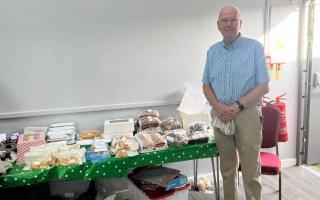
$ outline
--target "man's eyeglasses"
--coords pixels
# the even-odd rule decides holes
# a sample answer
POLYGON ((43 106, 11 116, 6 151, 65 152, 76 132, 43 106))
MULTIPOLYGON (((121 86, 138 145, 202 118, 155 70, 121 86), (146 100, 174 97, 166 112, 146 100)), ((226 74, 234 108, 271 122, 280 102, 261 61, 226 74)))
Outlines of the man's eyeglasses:
POLYGON ((240 20, 238 19, 220 19, 219 21, 224 24, 226 24, 230 22, 233 24, 238 22, 240 20))

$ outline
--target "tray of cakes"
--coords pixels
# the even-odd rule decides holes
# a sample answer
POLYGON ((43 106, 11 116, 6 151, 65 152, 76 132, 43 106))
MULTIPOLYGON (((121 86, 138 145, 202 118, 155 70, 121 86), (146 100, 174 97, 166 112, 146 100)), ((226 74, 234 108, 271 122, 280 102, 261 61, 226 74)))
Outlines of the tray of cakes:
POLYGON ((139 132, 133 137, 135 137, 139 144, 139 152, 142 153, 149 152, 153 151, 164 150, 168 148, 167 144, 167 140, 159 133, 157 132, 144 130, 139 132))
POLYGON ((116 136, 118 137, 114 137, 111 143, 110 151, 112 155, 114 155, 116 158, 133 156, 138 155, 139 144, 137 142, 135 138, 127 136, 116 136))

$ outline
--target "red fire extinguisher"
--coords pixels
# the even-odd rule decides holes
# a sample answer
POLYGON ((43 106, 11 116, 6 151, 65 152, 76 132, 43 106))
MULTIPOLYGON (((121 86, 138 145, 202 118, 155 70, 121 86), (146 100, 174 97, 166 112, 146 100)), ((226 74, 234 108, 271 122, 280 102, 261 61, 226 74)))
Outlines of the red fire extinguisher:
POLYGON ((286 104, 282 101, 280 100, 288 100, 282 97, 286 95, 286 93, 285 93, 281 95, 276 97, 275 102, 273 105, 277 107, 281 110, 280 128, 280 132, 278 137, 278 141, 280 142, 284 142, 288 141, 288 135, 286 119, 286 104))

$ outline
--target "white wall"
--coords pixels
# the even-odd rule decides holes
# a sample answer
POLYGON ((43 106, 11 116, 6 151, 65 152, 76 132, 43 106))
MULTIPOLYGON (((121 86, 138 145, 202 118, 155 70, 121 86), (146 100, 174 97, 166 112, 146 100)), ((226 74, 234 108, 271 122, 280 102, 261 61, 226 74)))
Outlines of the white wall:
POLYGON ((290 159, 296 157, 296 142, 298 131, 297 132, 298 114, 298 104, 299 80, 298 51, 298 43, 299 39, 298 37, 299 29, 298 25, 299 19, 299 11, 296 5, 274 5, 272 8, 270 35, 270 50, 271 58, 276 62, 283 62, 282 73, 282 80, 272 80, 270 84, 271 89, 269 94, 267 96, 274 98, 284 93, 288 94, 284 97, 288 99, 285 100, 287 113, 287 126, 289 141, 283 143, 279 143, 279 150, 281 159, 290 159))
MULTIPOLYGON (((214 42, 220 41, 221 37, 216 27, 216 23, 218 11, 223 5, 234 4, 240 7, 242 14, 242 34, 263 41, 263 23, 264 1, 254 1, 244 0, 240 1, 182 0, 111 0, 107 1, 97 0, 90 1, 82 0, 61 1, 51 0, 31 0, 27 2, 20 0, 0 0, 0 22, 8 29, 1 31, 7 34, 0 38, 1 99, 3 112, 20 111, 25 111, 25 104, 31 111, 39 109, 38 105, 28 102, 24 102, 23 95, 35 95, 33 85, 38 88, 41 83, 35 82, 27 87, 20 81, 27 75, 29 81, 38 76, 53 70, 56 65, 73 68, 78 65, 83 67, 90 66, 106 66, 108 72, 119 72, 118 66, 122 66, 122 71, 127 73, 121 83, 110 83, 106 78, 103 82, 88 74, 86 81, 97 81, 98 84, 83 88, 84 94, 92 89, 98 96, 107 98, 114 95, 126 100, 119 103, 125 103, 133 101, 138 102, 136 106, 131 108, 114 110, 109 106, 107 110, 16 118, 0 120, 0 132, 12 132, 27 126, 40 126, 63 121, 77 121, 79 131, 90 128, 101 128, 105 119, 128 117, 134 117, 145 108, 139 107, 139 95, 145 95, 152 89, 136 88, 132 77, 141 77, 140 66, 144 69, 152 65, 154 72, 161 71, 160 65, 173 66, 175 70, 166 72, 171 76, 155 80, 153 84, 160 92, 168 90, 168 83, 174 83, 178 93, 173 97, 180 99, 185 86, 195 82, 200 83, 207 49, 214 42), (46 44, 46 38, 42 38, 42 33, 36 34, 33 29, 39 30, 39 26, 55 26, 57 36, 51 35, 56 39, 61 39, 59 43, 46 44), (65 15, 75 20, 73 14, 67 13, 68 9, 72 9, 83 23, 80 30, 71 30, 64 21, 65 15), (14 25, 19 25, 19 20, 27 15, 30 22, 42 22, 37 24, 32 24, 31 30, 25 26, 12 28, 8 20, 14 20, 14 25), (102 25, 112 13, 114 21, 107 21, 113 24, 114 29, 101 32, 92 29, 102 25), (103 36, 106 38, 99 43, 88 43, 89 48, 85 49, 80 40, 84 38, 87 42, 103 36), (107 92, 100 88, 102 84, 113 84, 115 89, 107 92), (48 13, 40 10, 38 4, 50 9, 48 13), (50 21, 38 19, 39 13, 42 18, 49 15, 50 21), (37 68, 39 71, 28 71, 25 67, 37 68), (129 57, 124 58, 120 55, 124 50, 129 57), (51 51, 50 46, 57 54, 45 54, 51 51), (123 22, 128 33, 124 33, 122 28, 123 22), (165 57, 156 52, 166 53, 165 57), (63 35, 63 31, 69 31, 67 35, 63 35), (40 48, 45 48, 46 52, 42 52, 40 48), (132 65, 138 70, 131 70, 132 65), (100 94, 106 92, 106 97, 100 94), (46 66, 51 67, 47 72, 46 66), (54 20, 53 15, 59 18, 54 20), (158 11, 156 5, 161 7, 158 11), (126 82, 126 76, 130 81, 126 82)), ((297 111, 298 71, 297 60, 293 59, 286 62, 283 75, 283 80, 271 83, 271 95, 284 92, 288 92, 288 119, 289 141, 280 145, 281 159, 295 158, 297 111)), ((59 96, 55 99, 46 98, 42 108, 51 107, 61 109, 68 109, 75 97, 82 97, 81 90, 74 95, 71 87, 65 101, 60 101, 59 96)), ((292 12, 297 12, 289 7, 274 8, 272 27, 276 27, 282 21, 292 12)), ((169 116, 177 116, 176 108, 177 104, 153 107, 151 102, 147 108, 154 108, 159 110, 162 118, 169 116)), ((192 162, 183 162, 173 165, 179 167, 185 174, 192 175, 192 162)), ((199 165, 200 173, 211 173, 211 167, 209 160, 201 160, 199 165)), ((83 106, 95 106, 112 102, 115 98, 111 101, 102 99, 85 101, 83 106)), ((295 48, 297 28, 293 27, 289 32, 295 36, 290 41, 295 48)), ((290 58, 296 58, 296 50, 290 47, 290 58)), ((66 77, 61 77, 59 86, 63 85, 66 77)), ((151 101, 156 101, 157 94, 153 93, 151 101)), ((55 87, 52 81, 47 87, 55 87)), ((297 17, 290 20, 298 22, 297 17)), ((45 84, 46 78, 40 77, 45 84)), ((288 32, 287 28, 281 31, 288 32)), ((110 79, 115 78, 108 75, 110 79)))
MULTIPOLYGON (((185 86, 193 82, 200 82, 207 49, 211 43, 219 39, 220 35, 215 28, 215 23, 218 9, 223 5, 219 2, 204 0, 199 1, 189 0, 106 0, 70 0, 66 1, 46 0, 31 0, 27 2, 20 0, 1 0, 0 5, 0 21, 2 32, 0 51, 0 64, 2 73, 0 73, 0 91, 3 96, 0 106, 0 118, 57 113, 68 113, 103 109, 124 108, 131 106, 176 102, 181 98, 185 86)), ((242 15, 245 21, 250 19, 250 26, 244 26, 243 32, 247 35, 253 37, 259 37, 262 33, 262 1, 255 4, 247 3, 242 15)))

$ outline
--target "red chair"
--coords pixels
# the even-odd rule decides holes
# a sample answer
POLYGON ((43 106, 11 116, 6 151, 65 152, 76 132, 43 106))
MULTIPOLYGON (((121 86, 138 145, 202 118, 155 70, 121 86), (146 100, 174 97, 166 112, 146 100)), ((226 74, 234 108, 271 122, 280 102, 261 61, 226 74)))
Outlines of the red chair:
MULTIPOLYGON (((281 111, 276 107, 266 102, 262 108, 263 123, 262 134, 263 137, 262 141, 260 154, 261 168, 261 175, 279 175, 279 200, 281 200, 281 163, 279 158, 278 141, 278 136, 280 129, 280 125, 281 111), (275 148, 275 153, 263 151, 264 148, 275 148)), ((239 166, 239 171, 241 170, 241 166, 239 166)), ((239 185, 239 178, 238 183, 239 185)))
POLYGON ((281 200, 281 162, 279 158, 278 141, 278 137, 280 130, 280 125, 281 111, 276 107, 268 103, 267 103, 262 107, 263 123, 263 127, 262 132, 263 138, 261 146, 260 158, 261 162, 261 174, 266 175, 279 175, 279 200, 281 200), (267 152, 263 151, 263 148, 274 148, 275 146, 276 153, 267 152))

